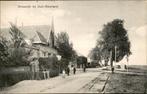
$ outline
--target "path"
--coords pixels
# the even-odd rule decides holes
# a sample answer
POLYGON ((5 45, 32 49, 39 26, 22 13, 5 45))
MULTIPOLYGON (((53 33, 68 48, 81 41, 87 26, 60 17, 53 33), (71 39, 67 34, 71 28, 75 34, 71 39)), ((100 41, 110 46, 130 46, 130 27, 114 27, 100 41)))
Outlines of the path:
POLYGON ((8 90, 1 91, 1 93, 66 93, 87 92, 101 92, 100 88, 101 89, 102 89, 106 81, 101 79, 104 78, 106 79, 107 77, 107 75, 103 75, 102 72, 98 72, 97 70, 99 69, 93 69, 91 72, 90 70, 85 73, 79 73, 75 75, 66 76, 66 78, 62 78, 62 76, 57 76, 59 77, 52 78, 45 80, 28 80, 22 81, 15 85, 7 89, 8 90), (99 84, 99 86, 96 90, 96 88, 99 84), (99 78, 100 76, 101 78, 99 78), (95 84, 96 83, 98 84, 95 84))
MULTIPOLYGON (((84 73, 83 74, 82 70, 78 70, 78 73, 75 75, 71 74, 70 76, 66 76, 65 78, 62 78, 62 76, 57 76, 59 77, 52 78, 45 80, 28 80, 22 81, 13 86, 6 89, 7 90, 0 91, 0 93, 101 93, 108 92, 109 87, 112 87, 110 83, 112 80, 114 82, 113 84, 114 86, 118 80, 123 81, 123 80, 120 76, 120 78, 115 77, 114 81, 113 80, 111 76, 112 75, 110 70, 106 70, 102 68, 93 68, 91 69, 86 69, 88 70, 84 73), (106 84, 108 84, 109 82, 109 85, 106 84), (117 81, 115 81, 116 79, 117 81)), ((120 70, 115 70, 115 74, 116 76, 120 74, 128 74, 130 75, 128 76, 133 78, 134 76, 137 77, 133 79, 140 79, 138 78, 142 76, 147 74, 145 73, 147 72, 134 72, 130 70, 128 73, 126 71, 120 70)), ((126 75, 125 77, 123 77, 123 78, 129 81, 130 82, 126 75)), ((113 89, 110 91, 115 91, 117 87, 113 90, 113 89)), ((118 85, 121 88, 120 82, 118 85)), ((125 83, 124 81, 123 83, 125 83)), ((132 83, 134 83, 133 81, 132 83)))

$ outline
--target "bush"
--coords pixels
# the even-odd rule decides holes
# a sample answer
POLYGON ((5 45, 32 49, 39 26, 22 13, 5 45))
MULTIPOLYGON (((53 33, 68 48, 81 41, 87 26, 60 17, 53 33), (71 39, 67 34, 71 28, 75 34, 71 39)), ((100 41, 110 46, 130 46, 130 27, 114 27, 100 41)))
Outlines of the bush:
MULTIPOLYGON (((30 71, 25 72, 27 71, 23 72, 19 72, 7 73, 1 73, 0 76, 0 87, 4 87, 11 86, 21 81, 26 80, 31 80, 32 74, 30 71)), ((41 72, 39 72, 39 75, 42 80, 43 78, 43 73, 41 72)))
POLYGON ((28 73, 26 72, 21 73, 23 72, 18 72, 16 73, 9 73, 5 74, 7 73, 0 74, 0 78, 1 76, 0 81, 0 87, 4 87, 13 85, 20 81, 25 80, 26 80, 30 79, 31 75, 31 74, 29 71, 28 73))
POLYGON ((50 65, 49 60, 48 58, 39 58, 39 66, 41 71, 50 69, 50 65))
POLYGON ((50 69, 49 75, 50 77, 54 77, 59 75, 59 69, 50 69))

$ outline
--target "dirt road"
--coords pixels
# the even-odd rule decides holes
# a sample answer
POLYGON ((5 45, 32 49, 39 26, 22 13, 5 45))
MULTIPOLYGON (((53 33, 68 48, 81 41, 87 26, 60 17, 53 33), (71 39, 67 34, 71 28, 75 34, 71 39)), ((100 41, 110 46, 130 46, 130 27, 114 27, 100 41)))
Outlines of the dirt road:
POLYGON ((65 78, 62 78, 62 76, 57 77, 48 79, 46 80, 27 80, 20 82, 17 84, 11 87, 10 87, 3 91, 0 92, 2 93, 64 93, 81 92, 98 92, 98 89, 100 93, 102 88, 105 83, 105 81, 99 81, 101 80, 105 78, 105 79, 108 77, 101 72, 96 71, 98 69, 95 69, 95 71, 86 71, 88 72, 84 73, 82 72, 75 75, 66 76, 65 78), (97 83, 99 82, 99 84, 94 84, 97 83), (96 86, 99 85, 98 87, 96 86), (101 76, 101 79, 100 78, 101 76))
POLYGON ((86 69, 88 70, 84 73, 83 74, 82 70, 77 70, 80 71, 79 73, 75 75, 71 74, 70 76, 67 76, 64 78, 61 76, 56 77, 45 80, 28 80, 22 81, 13 86, 10 87, 2 91, 0 91, 0 93, 144 93, 144 83, 146 83, 147 81, 146 79, 147 75, 147 71, 145 70, 139 71, 139 69, 130 68, 128 72, 124 70, 125 71, 119 70, 115 70, 115 73, 113 74, 112 75, 110 70, 106 70, 95 68, 91 69, 86 69))

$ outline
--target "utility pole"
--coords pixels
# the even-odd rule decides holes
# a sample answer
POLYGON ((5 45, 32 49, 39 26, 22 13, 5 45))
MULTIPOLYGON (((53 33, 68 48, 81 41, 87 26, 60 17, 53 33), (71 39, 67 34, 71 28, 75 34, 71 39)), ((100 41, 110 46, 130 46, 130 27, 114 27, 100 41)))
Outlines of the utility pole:
POLYGON ((115 44, 115 64, 116 62, 116 58, 117 46, 115 44))
POLYGON ((129 59, 128 58, 128 54, 126 58, 127 60, 127 74, 128 72, 128 63, 129 65, 128 61, 129 59))
POLYGON ((113 65, 111 64, 112 56, 112 51, 110 51, 110 62, 111 68, 113 65))

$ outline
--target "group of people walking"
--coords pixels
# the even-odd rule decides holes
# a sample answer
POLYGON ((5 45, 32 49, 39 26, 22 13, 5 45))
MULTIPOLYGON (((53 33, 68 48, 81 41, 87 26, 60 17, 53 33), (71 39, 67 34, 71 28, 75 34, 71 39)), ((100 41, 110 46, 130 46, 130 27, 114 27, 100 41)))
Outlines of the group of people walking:
MULTIPOLYGON (((62 71, 62 75, 64 79, 65 77, 66 73, 69 77, 70 73, 70 68, 68 66, 66 69, 62 71)), ((76 67, 73 67, 72 71, 73 69, 73 74, 76 74, 76 67)))

